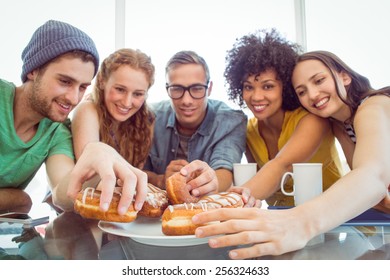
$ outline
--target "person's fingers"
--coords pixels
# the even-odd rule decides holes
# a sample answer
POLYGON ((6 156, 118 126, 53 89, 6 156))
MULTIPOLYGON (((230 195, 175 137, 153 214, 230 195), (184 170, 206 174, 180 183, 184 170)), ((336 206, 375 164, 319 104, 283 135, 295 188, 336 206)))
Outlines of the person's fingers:
POLYGON ((188 164, 188 162, 184 160, 172 160, 167 167, 167 171, 168 169, 171 173, 175 172, 179 172, 181 168, 182 168, 188 164))
POLYGON ((92 143, 86 146, 82 155, 71 172, 67 194, 71 198, 75 199, 78 193, 82 188, 82 184, 94 175, 98 174, 101 180, 99 184, 101 187, 100 208, 104 211, 108 210, 117 182, 122 188, 122 195, 118 207, 119 214, 125 214, 133 200, 136 190, 138 193, 136 200, 136 208, 141 206, 146 198, 147 186, 147 174, 133 167, 125 160, 111 147, 102 143, 92 143))
POLYGON ((192 173, 194 172, 201 173, 205 170, 209 168, 211 168, 204 162, 199 160, 195 160, 190 163, 186 164, 183 168, 181 168, 180 172, 182 175, 187 177, 188 176, 192 173))
POLYGON ((170 162, 166 169, 165 173, 165 177, 166 179, 173 175, 174 174, 180 171, 184 166, 188 164, 188 162, 184 160, 174 160, 170 162))
POLYGON ((218 181, 214 170, 210 168, 206 169, 203 169, 202 174, 201 172, 198 176, 187 182, 187 187, 191 193, 195 196, 201 196, 208 193, 214 192, 217 190, 218 186, 218 181))
POLYGON ((122 193, 121 198, 119 202, 118 209, 118 213, 121 215, 125 214, 130 206, 133 203, 136 192, 139 200, 135 202, 135 209, 138 210, 137 205, 142 207, 143 202, 146 198, 147 184, 147 177, 146 173, 132 166, 126 162, 125 164, 119 164, 115 165, 116 174, 118 178, 122 181, 122 193))
POLYGON ((101 186, 100 209, 103 211, 107 211, 111 202, 115 188, 117 179, 115 174, 112 169, 107 169, 103 167, 105 169, 101 170, 101 169, 97 170, 97 171, 101 178, 101 182, 99 183, 101 186))
POLYGON ((245 203, 244 207, 254 207, 256 202, 256 199, 252 196, 251 196, 247 199, 246 203, 244 202, 245 203))
POLYGON ((238 187, 232 187, 228 190, 234 192, 235 192, 241 195, 243 200, 244 204, 247 204, 251 196, 250 193, 251 193, 249 189, 248 188, 238 187))
POLYGON ((242 231, 236 233, 224 235, 220 235, 213 237, 209 239, 209 243, 210 247, 215 248, 227 247, 232 246, 245 245, 257 243, 261 243, 267 241, 266 235, 262 232, 258 231, 242 231))
POLYGON ((135 208, 137 211, 141 210, 142 207, 147 195, 148 189, 147 185, 148 183, 147 178, 147 174, 144 172, 140 170, 136 169, 132 170, 136 173, 137 177, 136 194, 134 202, 135 208))
POLYGON ((93 177, 96 173, 93 169, 89 168, 84 168, 84 166, 78 165, 76 164, 70 174, 70 178, 68 184, 67 196, 75 200, 77 195, 81 190, 82 188, 82 184, 89 179, 93 177))
POLYGON ((261 211, 268 211, 256 208, 219 208, 219 209, 201 212, 193 216, 192 221, 196 224, 204 224, 217 221, 224 221, 234 219, 239 219, 237 220, 244 219, 246 220, 251 219, 257 219, 260 215, 261 211))
POLYGON ((275 250, 275 246, 273 243, 269 242, 264 242, 266 243, 260 243, 249 247, 231 250, 229 253, 229 257, 232 259, 246 259, 270 255, 274 254, 275 250))
POLYGON ((67 194, 70 198, 75 199, 78 193, 82 188, 82 184, 97 174, 101 177, 105 176, 107 181, 111 177, 113 172, 112 170, 111 161, 103 160, 107 158, 112 160, 116 160, 115 151, 113 148, 105 144, 98 142, 100 143, 91 143, 87 144, 80 158, 79 158, 70 174, 68 186, 67 194))
POLYGON ((252 195, 251 197, 251 193, 250 189, 246 188, 242 188, 242 195, 244 202, 244 203, 248 203, 250 199, 254 199, 254 198, 252 195))
POLYGON ((254 206, 256 208, 261 208, 262 204, 262 201, 258 199, 257 198, 254 206))
POLYGON ((193 196, 200 197, 207 194, 214 193, 216 192, 216 184, 213 182, 212 182, 201 186, 201 187, 194 188, 190 185, 187 185, 187 187, 190 191, 193 196))
POLYGON ((231 220, 219 223, 214 223, 203 226, 197 228, 195 232, 196 237, 200 238, 211 237, 216 240, 209 243, 214 248, 229 246, 234 246, 238 245, 251 244, 257 242, 263 242, 268 239, 266 239, 266 234, 262 232, 258 222, 247 220, 242 219, 238 220, 231 220))

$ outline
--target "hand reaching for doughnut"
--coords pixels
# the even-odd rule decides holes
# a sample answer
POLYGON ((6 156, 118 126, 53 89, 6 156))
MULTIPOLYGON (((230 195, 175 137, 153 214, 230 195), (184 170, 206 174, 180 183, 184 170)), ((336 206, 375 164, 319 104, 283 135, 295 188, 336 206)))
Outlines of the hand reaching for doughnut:
POLYGON ((222 208, 211 211, 207 211, 196 214, 192 219, 193 223, 198 225, 210 223, 210 224, 197 228, 195 233, 198 238, 204 238, 210 236, 215 236, 210 238, 208 243, 211 248, 217 248, 234 246, 247 245, 233 250, 229 252, 229 257, 233 259, 244 259, 268 255, 279 255, 291 251, 303 248, 308 241, 313 237, 311 232, 309 232, 306 219, 302 219, 300 211, 297 207, 286 210, 266 210, 254 208, 222 208))
POLYGON ((244 206, 242 207, 251 207, 260 208, 261 206, 261 200, 257 199, 253 196, 252 197, 250 189, 242 187, 232 187, 228 190, 231 192, 235 192, 241 195, 244 203, 244 206))
POLYGON ((185 166, 189 164, 186 160, 185 160, 179 159, 181 160, 172 160, 169 164, 166 169, 165 176, 165 180, 170 177, 175 173, 180 172, 181 169, 185 166))
POLYGON ((122 194, 118 206, 118 211, 121 215, 125 214, 132 203, 135 194, 135 209, 140 210, 146 198, 147 190, 147 174, 138 169, 133 167, 124 159, 111 147, 103 143, 98 143, 90 143, 85 147, 81 156, 72 171, 70 177, 67 194, 71 198, 75 199, 81 189, 84 182, 96 175, 101 178, 102 190, 100 202, 100 207, 103 211, 107 211, 111 202, 116 184, 119 178, 123 184, 122 189, 122 194))
POLYGON ((180 172, 183 176, 188 177, 192 174, 196 174, 196 176, 191 180, 187 182, 187 187, 193 196, 200 197, 206 194, 215 193, 218 189, 218 180, 215 172, 205 161, 195 160, 181 168, 180 172))

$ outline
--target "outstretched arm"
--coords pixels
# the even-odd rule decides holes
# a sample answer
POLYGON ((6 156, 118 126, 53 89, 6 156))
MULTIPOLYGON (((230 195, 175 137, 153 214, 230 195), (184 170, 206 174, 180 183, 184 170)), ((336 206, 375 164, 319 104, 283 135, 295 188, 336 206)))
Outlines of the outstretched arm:
POLYGON ((323 139, 327 134, 331 133, 329 121, 310 114, 308 114, 301 119, 294 132, 283 148, 279 151, 277 155, 263 166, 261 168, 254 177, 242 186, 250 189, 253 196, 261 200, 266 199, 276 192, 280 187, 280 181, 284 173, 292 170, 292 164, 298 162, 307 162, 313 156, 320 146, 323 139))
POLYGON ((73 211, 73 200, 67 196, 67 192, 69 177, 70 173, 74 167, 74 160, 65 155, 61 154, 57 154, 49 157, 46 161, 46 170, 48 182, 52 192, 52 198, 54 205, 55 205, 65 211, 73 211))
POLYGON ((232 186, 233 178, 233 172, 227 169, 221 168, 216 170, 215 170, 218 181, 218 190, 220 191, 224 191, 228 189, 232 186))
POLYGON ((222 221, 220 223, 199 227, 196 232, 197 237, 202 237, 223 234, 230 234, 225 236, 216 237, 209 240, 210 246, 214 248, 243 244, 254 244, 246 248, 237 249, 229 253, 231 258, 239 259, 259 256, 280 254, 304 247, 309 240, 315 236, 330 230, 349 220, 375 205, 387 195, 390 182, 390 145, 390 100, 381 99, 381 103, 389 102, 384 107, 374 102, 374 98, 370 98, 358 111, 355 117, 355 129, 358 140, 352 162, 353 169, 321 195, 303 204, 288 210, 264 210, 248 208, 238 209, 222 209, 200 213, 193 218, 193 222, 201 224, 213 221, 222 221))
POLYGON ((72 127, 73 146, 76 159, 77 160, 79 159, 86 145, 91 142, 100 142, 99 131, 99 124, 98 115, 96 110, 96 106, 93 102, 89 101, 84 101, 79 104, 75 109, 72 121, 71 129, 72 127))

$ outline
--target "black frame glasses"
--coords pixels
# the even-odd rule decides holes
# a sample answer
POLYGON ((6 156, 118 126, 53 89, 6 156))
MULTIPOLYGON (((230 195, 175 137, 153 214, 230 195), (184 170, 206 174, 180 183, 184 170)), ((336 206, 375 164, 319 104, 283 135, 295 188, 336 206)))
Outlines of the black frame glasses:
POLYGON ((166 84, 166 89, 168 94, 170 98, 175 99, 179 99, 183 97, 185 92, 188 91, 191 97, 195 99, 201 99, 205 97, 207 92, 208 86, 208 82, 207 85, 201 84, 193 84, 187 87, 180 85, 175 85, 177 84, 170 85, 166 84))

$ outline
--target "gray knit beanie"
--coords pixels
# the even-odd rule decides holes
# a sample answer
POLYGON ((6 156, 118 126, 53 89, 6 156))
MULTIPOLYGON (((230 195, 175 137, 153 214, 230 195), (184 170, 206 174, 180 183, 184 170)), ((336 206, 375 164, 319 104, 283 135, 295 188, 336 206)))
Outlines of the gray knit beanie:
POLYGON ((95 65, 95 70, 94 74, 95 76, 99 66, 99 55, 93 40, 85 33, 77 28, 67 23, 53 20, 49 20, 35 31, 29 43, 23 51, 21 56, 23 63, 21 78, 24 83, 27 79, 27 74, 61 55, 74 50, 81 50, 90 53, 95 59, 94 63, 95 65))

